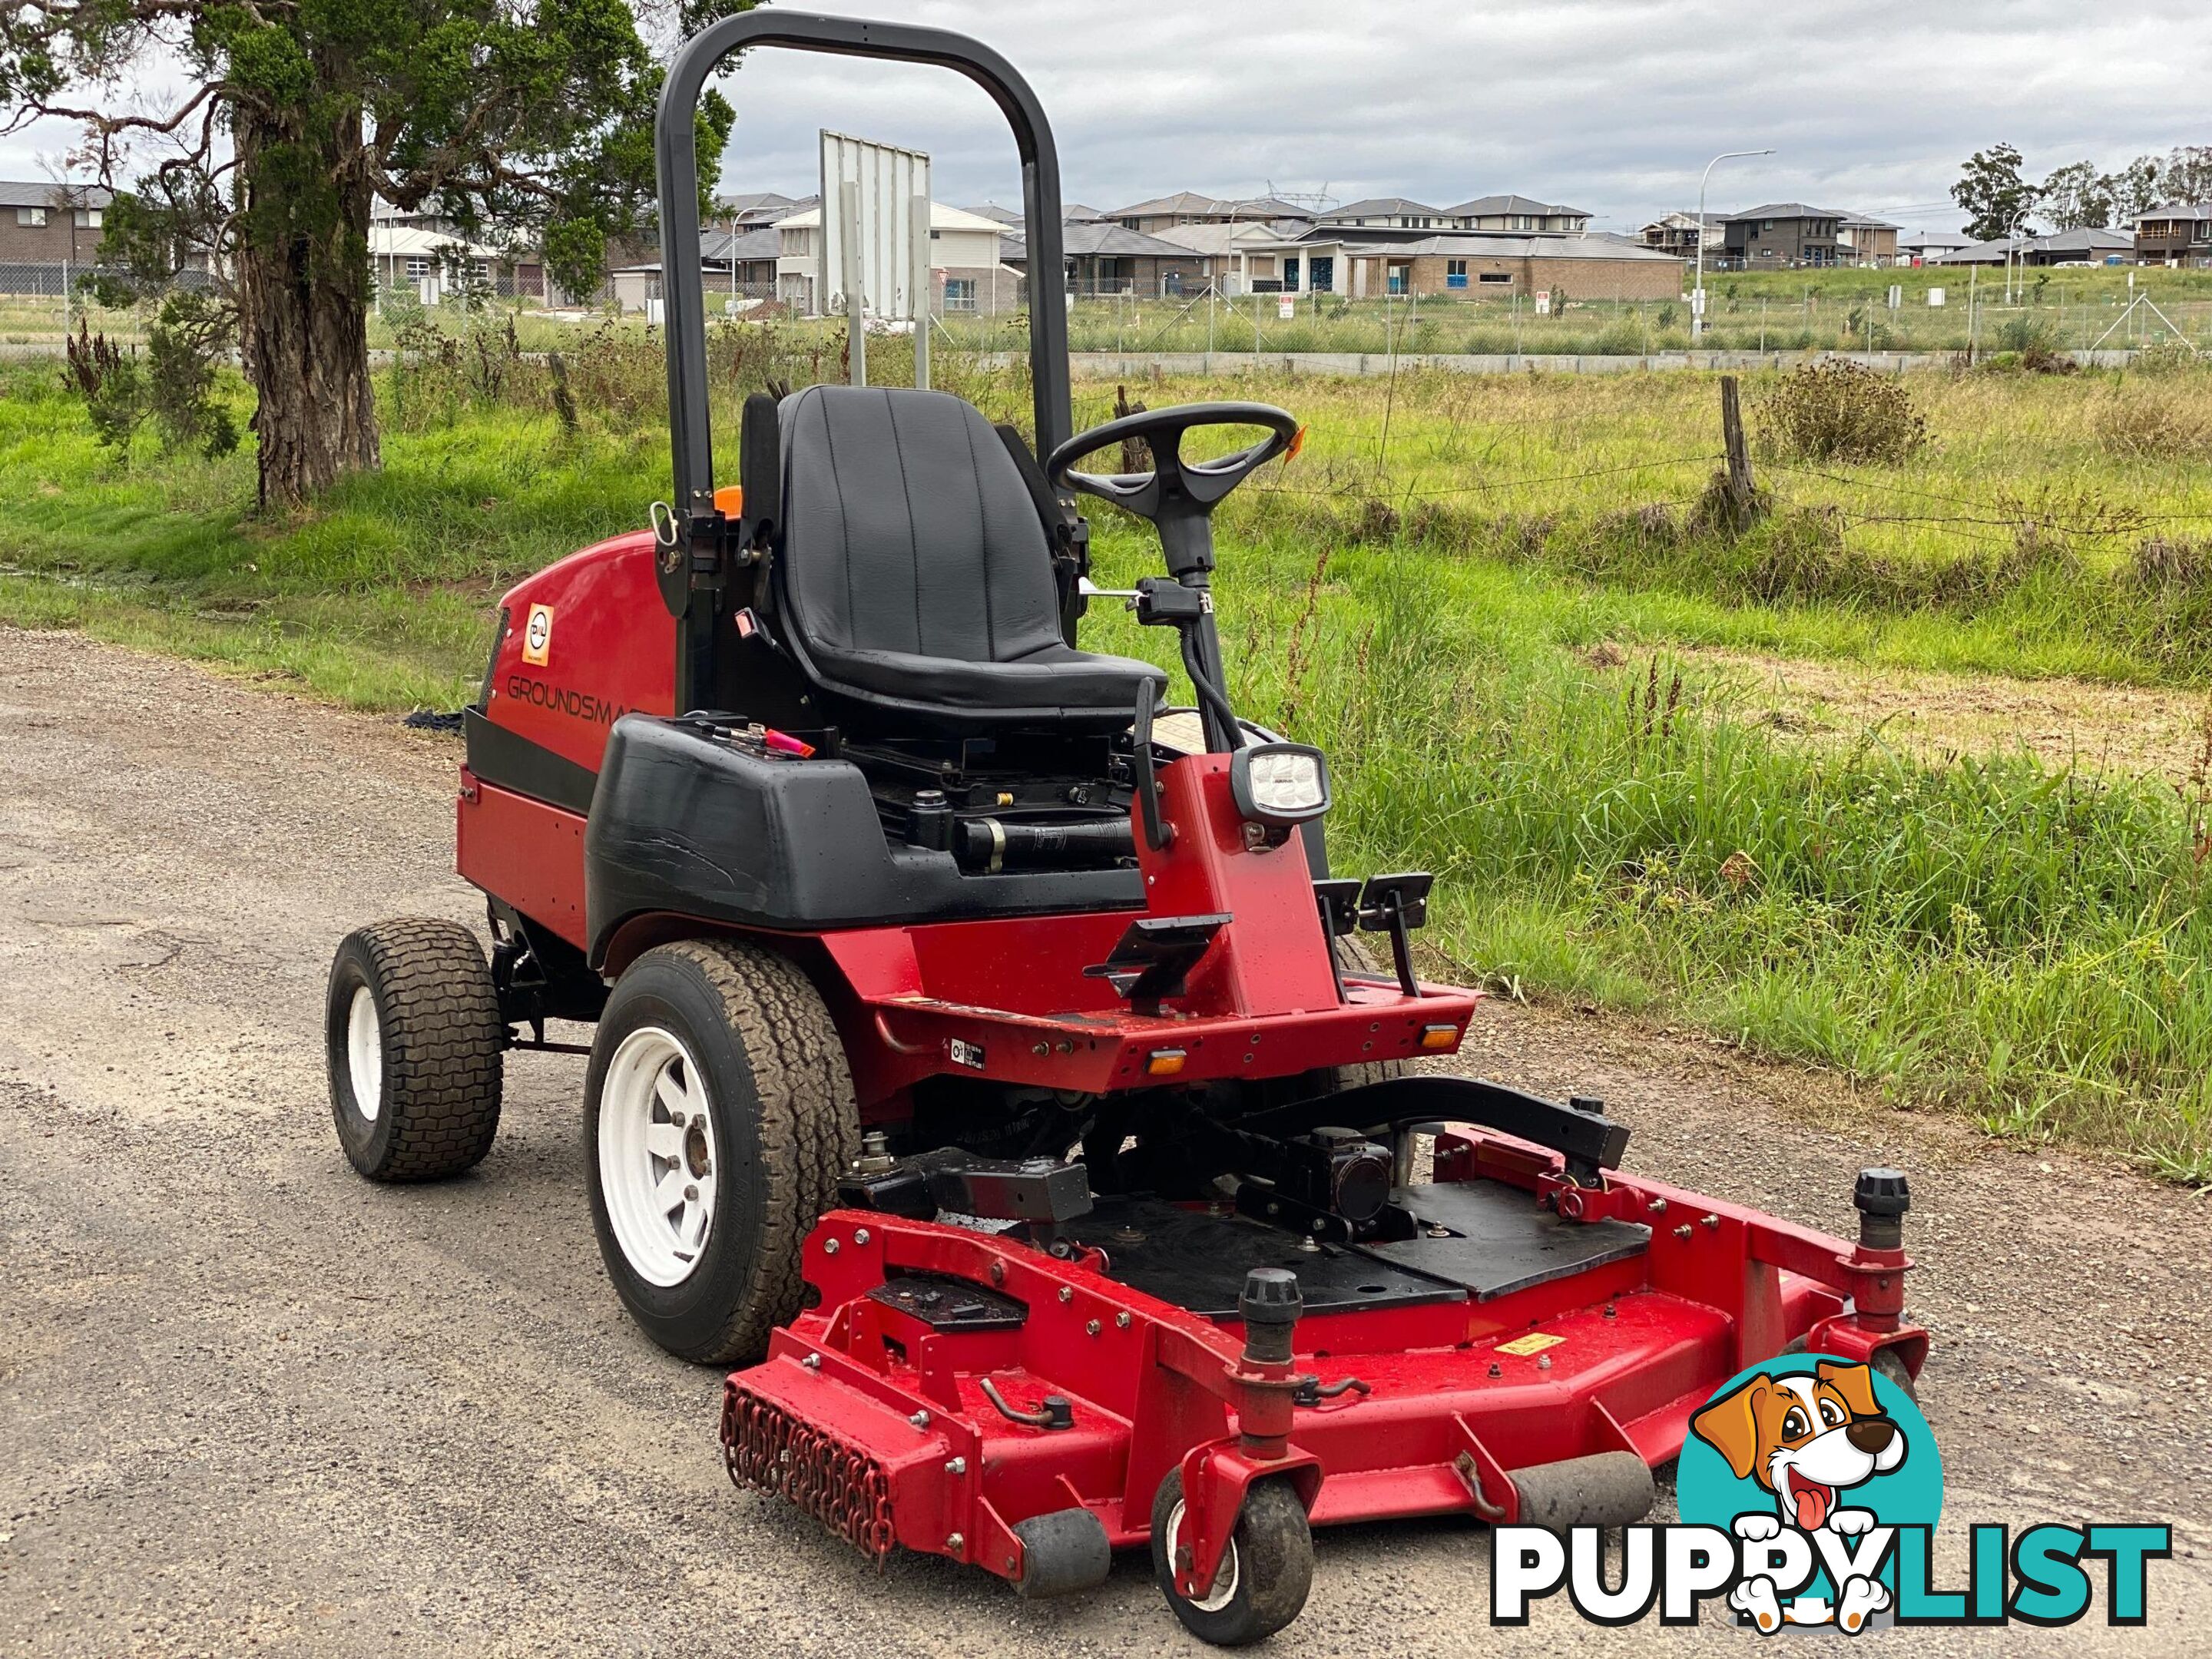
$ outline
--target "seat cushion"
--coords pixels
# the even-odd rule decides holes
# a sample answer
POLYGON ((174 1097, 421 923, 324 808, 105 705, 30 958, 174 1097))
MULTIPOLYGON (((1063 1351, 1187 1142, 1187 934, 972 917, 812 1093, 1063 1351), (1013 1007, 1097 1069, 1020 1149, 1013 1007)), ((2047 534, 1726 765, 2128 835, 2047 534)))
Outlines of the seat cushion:
POLYGON ((1164 686, 1165 675, 1149 664, 1070 648, 1060 635, 1059 595, 1044 526, 1016 465, 978 410, 950 394, 890 388, 812 386, 786 400, 781 411, 784 468, 779 594, 797 647, 824 690, 872 703, 959 720, 1127 719, 1146 680, 1164 686))

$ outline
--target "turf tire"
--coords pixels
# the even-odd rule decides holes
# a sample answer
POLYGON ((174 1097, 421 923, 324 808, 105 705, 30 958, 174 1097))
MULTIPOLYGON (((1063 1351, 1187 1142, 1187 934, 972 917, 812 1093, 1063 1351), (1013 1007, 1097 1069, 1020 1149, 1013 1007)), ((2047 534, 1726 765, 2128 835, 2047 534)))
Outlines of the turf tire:
POLYGON ((770 1332, 798 1312, 804 1288, 799 1275, 801 1243, 820 1215, 835 1205, 836 1182, 860 1151, 858 1109, 843 1046, 820 994, 801 970, 775 953, 738 942, 691 940, 659 947, 637 958, 619 977, 599 1022, 587 1075, 584 1145, 593 1223, 608 1273, 629 1313, 659 1346, 685 1359, 720 1366, 750 1363, 763 1355, 770 1332), (611 1222, 599 1156, 602 1094, 609 1062, 625 1037, 649 1024, 675 1035, 694 1058, 707 1092, 721 1165, 715 1207, 696 1268, 675 1285, 655 1285, 632 1268, 611 1222))
POLYGON ((466 926, 441 920, 406 918, 366 926, 343 939, 331 969, 326 1004, 326 1045, 330 1094, 338 1139, 354 1168, 370 1180, 390 1182, 424 1181, 460 1174, 483 1159, 493 1145, 501 1111, 505 1031, 489 969, 477 938, 466 926), (365 991, 374 1008, 377 1097, 371 1112, 356 1091, 350 1037, 357 997, 365 991))

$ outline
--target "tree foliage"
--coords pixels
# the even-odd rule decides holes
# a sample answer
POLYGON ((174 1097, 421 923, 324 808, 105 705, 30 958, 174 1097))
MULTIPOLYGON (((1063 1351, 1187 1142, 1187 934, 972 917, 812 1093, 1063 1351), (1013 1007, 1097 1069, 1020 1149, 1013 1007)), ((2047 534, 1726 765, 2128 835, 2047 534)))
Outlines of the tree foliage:
POLYGON ((2008 235, 2017 220, 2025 229, 2027 222, 2022 216, 2036 200, 2036 191, 2021 176, 2022 153, 2008 143, 1998 143, 1973 154, 1963 166, 1960 178, 1951 188, 1952 198, 1968 217, 1965 234, 1977 240, 1993 240, 2008 235))
MULTIPOLYGON (((371 296, 368 242, 373 203, 442 218, 462 237, 521 236, 536 244, 554 281, 580 293, 597 287, 607 240, 649 227, 654 189, 653 117, 664 73, 647 34, 680 35, 755 0, 678 0, 678 9, 638 10, 624 0, 27 0, 0 15, 0 99, 12 108, 12 126, 56 115, 81 124, 83 161, 118 194, 108 215, 102 261, 139 283, 164 286, 188 265, 216 274, 216 300, 239 311, 246 368, 267 417, 274 407, 287 421, 278 478, 268 429, 263 431, 264 494, 294 499, 376 454, 363 321, 371 296), (167 108, 147 109, 133 91, 155 66, 186 76, 185 90, 167 108)), ((734 112, 711 93, 698 114, 702 191, 711 190, 734 112)))
POLYGON ((2199 204, 2212 199, 2212 146, 2181 146, 2163 155, 2143 155, 2111 172, 2100 172, 2094 162, 2085 159, 2056 169, 2036 190, 2037 211, 2059 230, 2081 227, 2127 228, 2136 216, 2166 203, 2199 204))

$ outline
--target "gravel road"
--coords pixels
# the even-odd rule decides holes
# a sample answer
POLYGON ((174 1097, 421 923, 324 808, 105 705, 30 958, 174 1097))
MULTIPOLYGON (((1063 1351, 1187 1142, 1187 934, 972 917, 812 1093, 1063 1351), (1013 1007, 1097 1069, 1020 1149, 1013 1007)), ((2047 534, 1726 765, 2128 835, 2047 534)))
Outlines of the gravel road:
MULTIPOLYGON (((1090 1596, 1030 1606, 982 1574, 902 1557, 879 1576, 806 1518, 727 1485, 714 1440, 720 1376, 668 1359, 633 1330, 602 1277, 581 1188, 578 1060, 514 1056, 499 1145, 471 1176, 426 1188, 372 1188, 344 1164, 327 1115, 319 1035, 323 978, 335 941, 353 925, 401 912, 482 920, 449 866, 453 744, 74 638, 0 629, 0 1651, 41 1654, 1030 1654, 1193 1651, 1135 1559, 1090 1596)), ((1950 1520, 2172 1521, 2177 1559, 2153 1565, 2150 1628, 1921 1632, 1874 1638, 1896 1651, 2212 1653, 2207 1302, 2212 1203, 2089 1159, 1992 1149, 1955 1125, 1862 1102, 1823 1079, 1751 1066, 1702 1041, 1499 1006, 1481 1023, 1471 1064, 1513 1082, 1600 1093, 1637 1127, 1632 1164, 1840 1231, 1857 1167, 1895 1161, 1915 1180, 1913 1308, 1937 1333, 1923 1401, 1943 1442, 1950 1520)), ((1548 1606, 1521 1632, 1486 1627, 1484 1532, 1443 1522, 1324 1534, 1312 1601, 1270 1654, 1607 1653, 1750 1643, 1735 1630, 1596 1629, 1548 1606)))

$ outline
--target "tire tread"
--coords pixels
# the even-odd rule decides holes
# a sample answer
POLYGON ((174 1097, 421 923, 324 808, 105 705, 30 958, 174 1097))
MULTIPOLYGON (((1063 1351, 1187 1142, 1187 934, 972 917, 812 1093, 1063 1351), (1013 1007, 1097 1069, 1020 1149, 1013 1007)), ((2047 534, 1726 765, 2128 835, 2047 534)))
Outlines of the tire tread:
POLYGON ((710 1364, 732 1363, 764 1352, 770 1331, 798 1313, 802 1296, 801 1244, 820 1216, 835 1205, 836 1184, 860 1151, 858 1108, 843 1045, 820 994, 799 966, 771 951, 738 941, 695 939, 659 948, 693 964, 720 998, 727 1021, 752 1072, 757 1100, 759 1149, 768 1193, 756 1273, 749 1292, 733 1307, 717 1336, 689 1356, 710 1364))
POLYGON ((381 991, 380 1026, 386 1069, 382 1113, 392 1116, 386 1150, 377 1167, 362 1171, 374 1180, 397 1182, 431 1180, 460 1173, 483 1159, 494 1142, 500 1116, 503 1077, 504 1028, 487 962, 474 933, 459 922, 424 918, 404 918, 362 927, 347 943, 358 941, 381 991))

